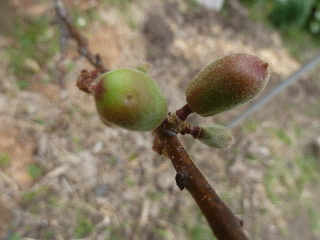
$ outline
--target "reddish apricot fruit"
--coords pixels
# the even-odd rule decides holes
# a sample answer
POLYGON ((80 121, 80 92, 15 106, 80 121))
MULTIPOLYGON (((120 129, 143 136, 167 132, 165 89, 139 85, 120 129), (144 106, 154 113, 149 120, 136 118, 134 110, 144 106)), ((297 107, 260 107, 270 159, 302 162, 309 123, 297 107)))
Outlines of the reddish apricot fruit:
POLYGON ((192 80, 186 90, 186 99, 188 104, 193 111, 204 117, 211 116, 240 106, 244 103, 250 100, 259 94, 265 86, 269 78, 269 72, 268 63, 265 62, 254 56, 243 53, 236 53, 220 58, 209 65, 197 74, 192 80))

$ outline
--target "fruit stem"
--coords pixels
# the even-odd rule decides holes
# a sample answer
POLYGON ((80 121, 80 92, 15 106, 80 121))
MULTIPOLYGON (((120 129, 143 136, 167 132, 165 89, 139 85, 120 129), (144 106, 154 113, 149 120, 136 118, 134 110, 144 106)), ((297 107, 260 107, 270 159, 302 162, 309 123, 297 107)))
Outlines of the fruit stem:
POLYGON ((185 121, 188 117, 190 114, 194 112, 189 106, 187 103, 186 105, 185 105, 181 108, 176 111, 176 115, 180 120, 185 121))

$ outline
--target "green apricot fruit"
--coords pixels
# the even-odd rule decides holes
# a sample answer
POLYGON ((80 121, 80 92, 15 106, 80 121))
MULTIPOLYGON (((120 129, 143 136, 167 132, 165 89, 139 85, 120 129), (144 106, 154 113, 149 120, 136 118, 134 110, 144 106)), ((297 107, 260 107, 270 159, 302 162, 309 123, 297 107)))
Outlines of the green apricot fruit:
POLYGON ((237 53, 225 56, 213 62, 197 74, 192 80, 186 90, 186 99, 188 104, 193 111, 204 117, 216 115, 217 114, 240 106, 258 95, 266 85, 270 75, 268 65, 269 64, 254 56, 243 53, 237 53))
POLYGON ((199 140, 203 143, 209 146, 216 148, 222 149, 226 148, 231 145, 233 141, 233 137, 231 131, 226 128, 220 125, 210 125, 212 126, 207 126, 201 127, 200 135, 196 138, 199 140))
POLYGON ((97 110, 103 122, 107 122, 129 130, 138 131, 149 131, 160 125, 167 115, 167 103, 159 87, 150 76, 136 69, 123 68, 121 69, 117 69, 103 74, 98 77, 95 83, 91 84, 91 90, 94 96, 97 110))

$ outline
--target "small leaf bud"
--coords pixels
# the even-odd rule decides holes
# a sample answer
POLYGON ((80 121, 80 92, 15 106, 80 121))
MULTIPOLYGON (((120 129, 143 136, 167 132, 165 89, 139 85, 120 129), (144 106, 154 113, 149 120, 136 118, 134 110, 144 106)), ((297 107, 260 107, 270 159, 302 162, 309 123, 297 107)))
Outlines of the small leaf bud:
POLYGON ((226 128, 220 125, 210 125, 212 126, 207 126, 201 127, 200 135, 196 138, 199 140, 203 143, 209 146, 216 148, 223 149, 229 147, 233 142, 233 137, 231 132, 226 128))

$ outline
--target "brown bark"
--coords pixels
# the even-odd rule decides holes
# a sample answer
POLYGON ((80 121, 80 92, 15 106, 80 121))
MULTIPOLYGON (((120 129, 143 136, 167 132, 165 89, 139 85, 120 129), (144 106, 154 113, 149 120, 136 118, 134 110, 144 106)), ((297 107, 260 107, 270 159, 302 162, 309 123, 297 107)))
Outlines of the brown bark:
POLYGON ((164 131, 161 125, 155 131, 157 135, 164 147, 166 152, 177 172, 176 178, 177 184, 182 191, 185 187, 189 192, 197 203, 212 229, 216 237, 220 240, 243 240, 248 239, 242 229, 242 223, 223 202, 190 158, 178 139, 175 135, 171 135, 164 131))

